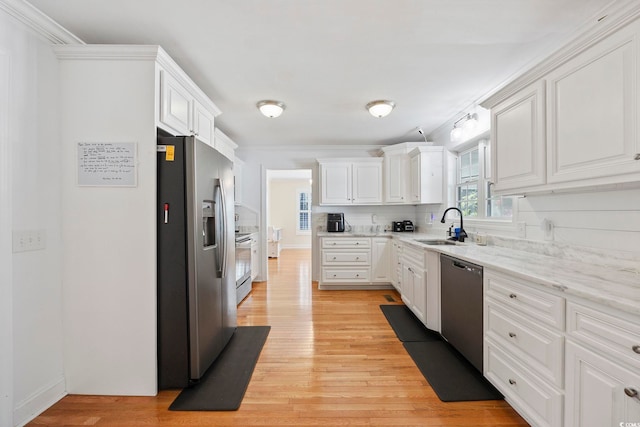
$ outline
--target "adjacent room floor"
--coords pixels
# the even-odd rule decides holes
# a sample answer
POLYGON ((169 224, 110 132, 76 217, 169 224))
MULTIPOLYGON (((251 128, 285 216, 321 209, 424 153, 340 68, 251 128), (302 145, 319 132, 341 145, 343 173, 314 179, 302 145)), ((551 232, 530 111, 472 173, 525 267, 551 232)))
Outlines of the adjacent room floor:
POLYGON ((491 401, 444 403, 438 399, 393 332, 378 305, 391 303, 384 297, 390 295, 400 304, 399 295, 392 290, 376 291, 318 291, 316 283, 311 283, 311 258, 309 250, 283 250, 279 258, 269 260, 269 282, 255 283, 253 291, 238 308, 238 325, 271 325, 272 329, 260 357, 240 409, 232 412, 175 412, 166 410, 180 390, 162 391, 155 397, 67 396, 28 425, 66 426, 85 425, 108 426, 258 426, 353 425, 376 426, 380 425, 451 426, 528 426, 526 422, 504 401, 491 401))

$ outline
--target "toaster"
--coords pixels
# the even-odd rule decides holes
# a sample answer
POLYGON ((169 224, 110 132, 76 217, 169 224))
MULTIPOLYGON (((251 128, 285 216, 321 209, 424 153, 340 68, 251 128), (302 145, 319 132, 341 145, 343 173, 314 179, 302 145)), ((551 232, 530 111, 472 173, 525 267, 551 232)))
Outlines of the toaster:
POLYGON ((411 220, 405 220, 402 222, 403 226, 403 231, 408 232, 413 232, 414 230, 414 226, 411 220))

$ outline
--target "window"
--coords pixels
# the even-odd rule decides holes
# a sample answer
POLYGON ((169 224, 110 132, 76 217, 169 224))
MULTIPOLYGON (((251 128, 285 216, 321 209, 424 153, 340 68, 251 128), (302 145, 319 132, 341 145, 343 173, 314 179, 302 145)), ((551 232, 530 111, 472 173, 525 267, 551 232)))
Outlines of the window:
POLYGON ((311 195, 310 191, 306 190, 297 190, 297 221, 296 234, 310 234, 311 230, 311 195))
POLYGON ((490 162, 490 148, 487 140, 483 140, 475 147, 459 153, 458 158, 458 176, 456 188, 456 205, 462 212, 465 217, 470 217, 488 219, 510 219, 513 214, 513 197, 494 196, 491 191, 490 175, 491 171, 490 162))

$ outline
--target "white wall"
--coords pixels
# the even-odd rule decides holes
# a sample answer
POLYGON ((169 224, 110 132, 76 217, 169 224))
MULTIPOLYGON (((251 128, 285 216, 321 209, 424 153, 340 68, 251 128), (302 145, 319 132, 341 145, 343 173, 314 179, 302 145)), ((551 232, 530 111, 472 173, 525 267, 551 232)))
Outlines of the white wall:
POLYGON ((88 46, 92 54, 68 57, 60 60, 62 186, 64 245, 64 357, 68 392, 83 394, 155 395, 157 382, 156 355, 156 131, 155 123, 156 65, 153 58, 120 60, 94 59, 103 54, 99 46, 88 46), (77 185, 77 142, 133 142, 137 144, 137 185, 133 187, 82 187, 77 185))
POLYGON ((3 206, 0 210, 1 251, 0 310, 2 314, 0 336, 2 349, 0 374, 1 402, 0 425, 6 426, 23 424, 64 395, 63 357, 62 306, 61 182, 60 147, 58 121, 58 62, 47 41, 35 34, 4 11, 0 11, 0 132, 1 180, 0 192, 3 206), (9 231, 42 230, 46 237, 46 248, 34 251, 11 253, 11 237, 9 231))
POLYGON ((298 190, 307 191, 311 192, 311 186, 308 179, 272 179, 269 181, 268 224, 273 226, 282 228, 281 235, 281 248, 311 248, 311 234, 297 234, 297 213, 298 203, 297 198, 298 190))

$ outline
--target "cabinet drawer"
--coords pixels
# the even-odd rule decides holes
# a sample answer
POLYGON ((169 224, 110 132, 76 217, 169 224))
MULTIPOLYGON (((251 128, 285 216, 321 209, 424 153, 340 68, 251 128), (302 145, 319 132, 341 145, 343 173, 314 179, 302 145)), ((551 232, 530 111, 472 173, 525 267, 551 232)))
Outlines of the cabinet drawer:
POLYGON ((486 376, 505 396, 509 401, 529 421, 534 425, 545 426, 562 426, 563 397, 561 393, 538 379, 522 365, 502 351, 489 340, 487 346, 486 376))
POLYGON ((535 370, 548 381, 561 388, 563 384, 563 344, 564 340, 561 334, 541 326, 532 320, 505 309, 500 308, 498 304, 489 299, 486 309, 486 319, 487 335, 521 358, 525 360, 530 368, 535 370))
POLYGON ((362 268, 360 269, 356 268, 344 269, 324 268, 322 271, 322 282, 369 282, 369 268, 362 268))
POLYGON ((484 272, 485 290, 487 295, 492 297, 501 302, 507 307, 512 309, 517 312, 526 314, 542 322, 559 330, 564 330, 565 320, 565 302, 564 298, 542 291, 534 289, 535 284, 531 284, 519 279, 517 279, 485 269, 484 272))
POLYGON ((323 257, 323 265, 342 265, 346 264, 351 265, 370 265, 370 251, 362 251, 358 252, 352 251, 347 252, 341 251, 322 251, 323 257))
POLYGON ((601 312, 572 302, 567 302, 567 331, 568 335, 599 349, 609 354, 617 356, 636 367, 640 368, 640 321, 636 323, 601 312))
POLYGON ((400 257, 403 262, 412 264, 419 269, 423 270, 426 268, 425 257, 425 250, 421 248, 417 248, 410 245, 404 245, 400 257))
POLYGON ((347 237, 343 238, 328 238, 324 237, 326 238, 322 238, 322 248, 370 248, 370 238, 351 238, 347 237))

